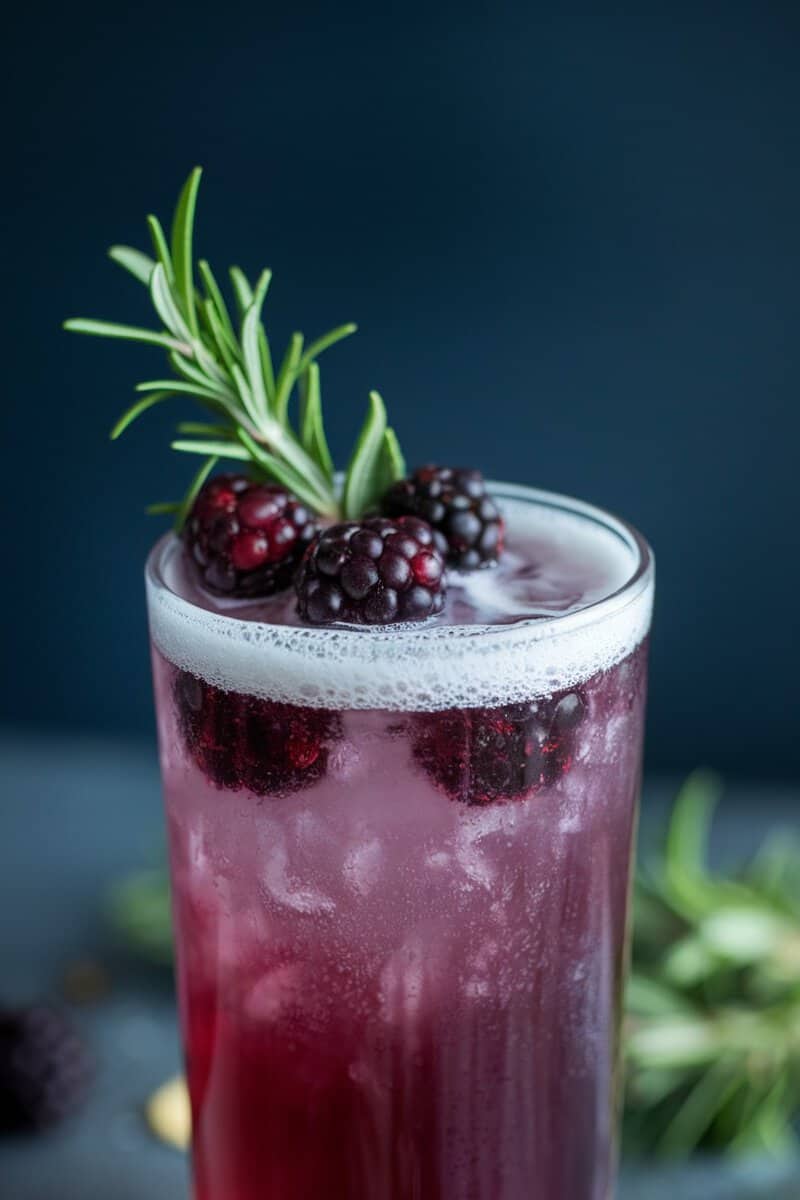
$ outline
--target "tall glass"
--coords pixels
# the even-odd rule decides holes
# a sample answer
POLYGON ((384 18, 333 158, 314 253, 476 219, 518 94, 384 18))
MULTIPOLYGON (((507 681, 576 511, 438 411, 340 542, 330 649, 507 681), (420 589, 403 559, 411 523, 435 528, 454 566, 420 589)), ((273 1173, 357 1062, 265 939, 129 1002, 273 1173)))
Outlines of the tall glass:
POLYGON ((170 588, 170 563, 179 550, 171 537, 154 548, 147 570, 160 750, 169 832, 181 1018, 192 1107, 195 1196, 205 1200, 607 1200, 613 1187, 620 1010, 626 958, 629 878, 639 780, 653 571, 647 546, 633 530, 595 508, 543 493, 503 485, 498 498, 571 514, 630 557, 629 579, 617 593, 572 615, 499 626, 427 626, 389 631, 272 627, 213 613, 184 600, 170 588))

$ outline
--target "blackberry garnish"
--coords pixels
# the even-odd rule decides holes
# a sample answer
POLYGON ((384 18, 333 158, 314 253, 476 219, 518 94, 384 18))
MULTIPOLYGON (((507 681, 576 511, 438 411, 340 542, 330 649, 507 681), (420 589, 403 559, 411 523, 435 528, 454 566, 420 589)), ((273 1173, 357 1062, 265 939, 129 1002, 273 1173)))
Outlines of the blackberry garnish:
POLYGON ((504 522, 497 506, 486 490, 484 478, 480 471, 428 465, 418 469, 412 475, 393 484, 382 499, 382 510, 387 516, 396 517, 407 514, 421 518, 433 528, 437 543, 448 564, 469 570, 495 563, 503 550, 504 522))
POLYGON ((300 616, 316 624, 346 622, 354 624, 387 624, 400 621, 418 621, 440 612, 444 602, 444 563, 429 526, 412 516, 393 520, 373 518, 333 526, 320 532, 305 554, 296 583, 300 616))
POLYGON ((205 585, 214 592, 237 597, 267 596, 289 586, 304 551, 316 531, 316 524, 307 507, 281 485, 256 483, 241 475, 226 474, 217 476, 204 484, 195 500, 183 531, 185 545, 205 585))

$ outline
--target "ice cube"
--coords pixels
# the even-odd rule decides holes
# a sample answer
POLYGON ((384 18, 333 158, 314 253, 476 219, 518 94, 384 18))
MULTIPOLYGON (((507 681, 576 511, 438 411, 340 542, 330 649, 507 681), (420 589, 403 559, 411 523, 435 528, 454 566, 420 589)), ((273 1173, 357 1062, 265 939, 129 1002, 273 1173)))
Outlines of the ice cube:
POLYGON ((249 1018, 262 1022, 274 1021, 288 1007, 295 1006, 302 998, 303 973, 301 965, 297 963, 285 963, 260 976, 248 991, 245 997, 244 1004, 245 1013, 249 1018))
POLYGON ((328 776, 340 782, 349 782, 359 774, 362 758, 361 753, 353 742, 343 739, 335 744, 329 751, 327 763, 327 772, 328 776))
POLYGON ((211 860, 206 847, 206 832, 204 828, 193 826, 188 830, 187 851, 188 860, 193 870, 206 874, 211 872, 211 860))
POLYGON ((427 855, 425 861, 426 866, 442 869, 447 867, 451 861, 451 856, 447 853, 443 851, 436 851, 427 855))
POLYGON ((322 843, 329 844, 330 838, 330 831, 327 823, 316 811, 309 809, 298 812, 294 819, 294 831, 299 845, 312 847, 322 843))
POLYGON ((627 721, 624 715, 612 715, 607 722, 604 733, 603 757, 606 762, 612 763, 616 761, 625 743, 627 721))
POLYGON ((383 865, 383 849, 380 842, 376 837, 353 847, 345 856, 343 867, 346 882, 360 895, 364 896, 368 895, 380 878, 383 865))
POLYGON ((268 851, 263 874, 263 882, 269 894, 275 901, 299 912, 311 914, 331 913, 335 907, 334 900, 313 887, 300 885, 297 880, 290 876, 288 868, 288 856, 283 838, 277 837, 268 851))
POLYGON ((513 806, 496 805, 466 813, 456 838, 456 858, 462 869, 472 881, 490 890, 496 878, 496 871, 485 851, 479 846, 483 839, 490 835, 505 832, 511 832, 516 822, 515 810, 513 806))
POLYGON ((499 944, 493 939, 489 939, 481 944, 478 949, 471 957, 469 963, 470 974, 464 985, 464 992, 468 997, 473 998, 489 995, 492 990, 492 981, 497 981, 496 960, 499 953, 499 944))
POLYGON ((263 961, 265 949, 272 944, 274 934, 263 906, 252 902, 253 898, 249 897, 248 905, 229 903, 221 904, 217 911, 215 927, 215 950, 211 961, 215 960, 220 973, 235 988, 239 986, 237 978, 243 970, 250 970, 252 966, 263 961))
POLYGON ((493 963, 499 952, 499 945, 493 938, 483 942, 472 958, 472 965, 474 969, 482 973, 487 973, 491 968, 493 963))
POLYGON ((472 977, 466 981, 464 988, 464 993, 467 998, 472 999, 476 999, 490 995, 490 985, 488 980, 477 977, 472 977))
POLYGON ((421 1007, 425 985, 425 954, 421 936, 413 934, 386 961, 380 976, 380 993, 385 1019, 392 1024, 401 1024, 415 1019, 421 1007))
POLYGON ((558 820, 558 831, 562 834, 572 834, 580 831, 581 825, 581 818, 578 811, 568 811, 558 820))
POLYGON ((213 890, 215 882, 214 862, 210 852, 210 841, 206 821, 203 815, 198 815, 194 820, 178 821, 173 814, 170 820, 170 841, 173 848, 173 866, 179 891, 192 893, 195 900, 202 903, 205 895, 210 896, 213 903, 213 890))

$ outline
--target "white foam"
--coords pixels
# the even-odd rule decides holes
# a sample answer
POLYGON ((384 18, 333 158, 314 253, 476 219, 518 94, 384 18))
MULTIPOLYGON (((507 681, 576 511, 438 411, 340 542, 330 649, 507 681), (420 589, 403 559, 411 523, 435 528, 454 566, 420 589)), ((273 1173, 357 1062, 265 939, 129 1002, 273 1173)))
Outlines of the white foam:
POLYGON ((524 500, 512 499, 504 501, 503 510, 510 529, 532 534, 547 557, 545 566, 532 581, 523 570, 515 575, 515 569, 530 566, 525 550, 506 548, 503 570, 451 571, 448 586, 461 594, 470 606, 486 615, 488 623, 530 616, 557 616, 599 602, 625 585, 632 573, 632 549, 613 532, 571 512, 532 505, 524 500))
POLYGON ((532 529, 555 519, 578 531, 584 543, 587 535, 622 565, 616 592, 568 615, 534 619, 507 625, 433 625, 364 629, 276 626, 213 613, 180 598, 163 583, 162 560, 175 546, 170 538, 156 546, 148 562, 147 581, 151 634, 157 647, 168 660, 219 687, 285 702, 338 709, 383 709, 428 712, 451 707, 474 707, 525 700, 572 686, 624 659, 643 640, 650 626, 654 568, 647 548, 627 527, 596 508, 547 493, 498 485, 493 492, 511 501, 510 521, 526 509, 532 529))

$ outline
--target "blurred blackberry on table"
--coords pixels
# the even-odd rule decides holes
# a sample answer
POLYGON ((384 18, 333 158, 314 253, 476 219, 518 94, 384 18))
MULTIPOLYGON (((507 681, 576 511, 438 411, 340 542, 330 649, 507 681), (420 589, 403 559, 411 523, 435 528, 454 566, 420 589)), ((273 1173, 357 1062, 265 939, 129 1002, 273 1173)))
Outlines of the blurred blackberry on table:
POLYGON ((0 1008, 0 1132, 31 1132, 57 1124, 80 1106, 88 1091, 92 1073, 88 1056, 80 1039, 60 1012, 46 1004, 18 1008, 0 1008))

